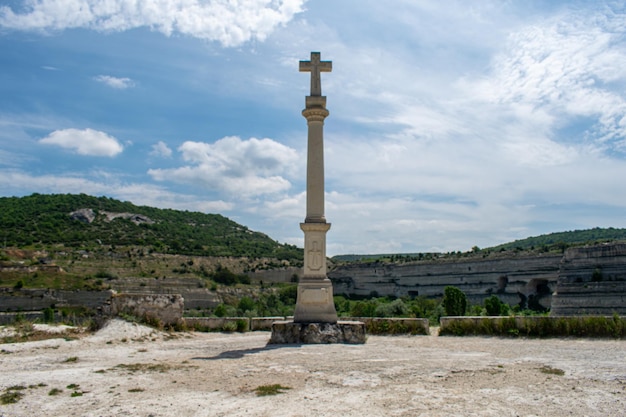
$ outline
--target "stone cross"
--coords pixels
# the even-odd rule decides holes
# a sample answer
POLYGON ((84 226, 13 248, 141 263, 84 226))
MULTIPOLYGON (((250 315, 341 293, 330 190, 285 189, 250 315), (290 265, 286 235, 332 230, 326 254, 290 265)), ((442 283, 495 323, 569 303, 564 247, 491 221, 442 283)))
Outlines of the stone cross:
POLYGON ((330 61, 320 61, 320 52, 311 52, 311 61, 300 61, 299 70, 303 72, 311 72, 311 95, 305 97, 305 109, 301 112, 307 121, 308 128, 307 143, 307 208, 305 221, 299 225, 304 234, 304 258, 303 275, 298 284, 297 297, 293 321, 273 322, 270 344, 298 343, 365 343, 365 324, 361 322, 339 322, 334 304, 332 283, 326 274, 326 234, 332 225, 326 221, 324 213, 324 155, 323 136, 324 120, 330 114, 326 107, 326 97, 322 96, 320 72, 329 72, 333 69, 330 61))
POLYGON ((332 61, 321 61, 320 52, 311 52, 311 56, 310 61, 299 61, 299 72, 311 72, 311 87, 310 96, 321 96, 321 72, 332 72, 332 61))
POLYGON ((311 61, 300 61, 300 72, 311 72, 311 95, 305 98, 306 108, 301 112, 307 120, 308 129, 307 144, 307 208, 305 221, 299 225, 304 234, 304 261, 303 276, 298 285, 298 292, 294 318, 294 323, 336 323, 338 319, 334 304, 332 282, 328 279, 326 271, 326 234, 332 225, 326 221, 324 210, 324 156, 323 135, 324 119, 330 114, 326 108, 326 97, 321 96, 321 89, 320 72, 330 72, 333 64, 329 61, 321 62, 319 52, 311 52, 311 61))

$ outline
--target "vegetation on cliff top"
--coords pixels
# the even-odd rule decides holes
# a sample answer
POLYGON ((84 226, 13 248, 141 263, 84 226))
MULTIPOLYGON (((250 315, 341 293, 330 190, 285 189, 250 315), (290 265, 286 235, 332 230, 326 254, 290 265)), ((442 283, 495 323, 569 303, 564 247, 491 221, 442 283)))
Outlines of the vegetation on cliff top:
POLYGON ((563 253, 568 247, 573 247, 611 242, 626 241, 626 229, 614 228, 593 228, 591 229, 552 233, 519 240, 488 248, 481 249, 475 246, 469 252, 427 253, 391 254, 345 255, 338 255, 331 259, 336 262, 405 262, 458 259, 464 257, 484 257, 500 253, 522 252, 529 253, 563 253))

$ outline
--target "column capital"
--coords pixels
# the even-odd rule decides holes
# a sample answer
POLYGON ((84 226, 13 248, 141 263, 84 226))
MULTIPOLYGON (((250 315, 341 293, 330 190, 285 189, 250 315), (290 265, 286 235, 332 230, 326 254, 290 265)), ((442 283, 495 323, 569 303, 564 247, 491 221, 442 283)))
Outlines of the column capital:
POLYGON ((302 111, 302 115, 306 118, 308 122, 323 122, 325 118, 329 115, 329 111, 322 107, 307 108, 302 111))

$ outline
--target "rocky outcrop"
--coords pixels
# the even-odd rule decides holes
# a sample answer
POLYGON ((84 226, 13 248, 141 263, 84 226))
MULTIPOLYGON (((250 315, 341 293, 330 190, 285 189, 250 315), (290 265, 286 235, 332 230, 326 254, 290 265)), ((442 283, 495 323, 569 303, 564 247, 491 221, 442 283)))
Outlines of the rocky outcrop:
POLYGON ((112 291, 81 291, 38 289, 25 289, 15 290, 6 288, 0 295, 0 311, 5 312, 34 311, 52 308, 81 306, 96 310, 103 305, 108 303, 112 295, 112 291))
MULTIPOLYGON (((147 216, 141 214, 129 213, 123 213, 100 211, 100 214, 105 222, 110 222, 118 218, 127 219, 137 225, 142 224, 154 224, 155 222, 147 216)), ((81 221, 81 222, 91 224, 97 217, 96 212, 90 208, 81 208, 68 214, 72 220, 81 221)))
POLYGON ((567 249, 561 262, 557 286, 552 302, 551 315, 578 315, 582 314, 609 315, 616 313, 622 315, 626 315, 626 244, 608 244, 597 246, 567 249))
POLYGON ((102 211, 101 214, 105 216, 105 221, 109 222, 119 218, 130 220, 132 222, 137 225, 142 224, 154 224, 155 222, 147 216, 141 214, 127 213, 122 213, 110 212, 102 211))
POLYGON ((109 315, 113 316, 117 316, 123 313, 138 317, 156 321, 166 325, 171 325, 178 324, 182 318, 184 307, 184 301, 180 294, 114 294, 111 299, 109 315))
POLYGON ((561 255, 536 255, 497 259, 482 259, 451 261, 433 261, 398 264, 371 263, 341 266, 329 272, 328 276, 333 282, 335 295, 364 296, 413 296, 442 297, 446 286, 455 286, 462 290, 472 303, 481 303, 486 297, 495 294, 503 301, 511 305, 518 304, 526 308, 530 302, 547 309, 551 304, 551 294, 555 290, 558 277, 561 255))
POLYGON ((81 222, 90 224, 95 220, 96 216, 94 210, 90 208, 84 208, 71 212, 69 215, 72 220, 81 221, 81 222))
POLYGON ((112 289, 120 293, 149 294, 180 294, 184 299, 184 306, 185 310, 214 308, 223 301, 216 293, 204 287, 204 283, 201 279, 191 278, 180 279, 178 278, 120 278, 108 282, 112 289))

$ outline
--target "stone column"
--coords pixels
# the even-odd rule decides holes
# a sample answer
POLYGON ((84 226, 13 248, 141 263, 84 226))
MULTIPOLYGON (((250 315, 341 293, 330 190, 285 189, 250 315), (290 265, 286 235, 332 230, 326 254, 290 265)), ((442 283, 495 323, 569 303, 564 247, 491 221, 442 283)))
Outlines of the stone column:
POLYGON ((326 234, 331 225, 326 222, 324 207, 324 162, 323 133, 324 119, 330 114, 326 108, 326 97, 321 95, 320 71, 331 71, 331 62, 320 62, 319 53, 311 53, 311 62, 301 62, 300 67, 301 71, 312 71, 311 95, 306 97, 305 108, 302 113, 307 120, 308 130, 307 157, 307 209, 305 221, 299 225, 305 236, 304 251, 304 273, 298 285, 297 301, 294 316, 294 323, 337 323, 337 315, 334 304, 332 283, 326 276, 326 234))

